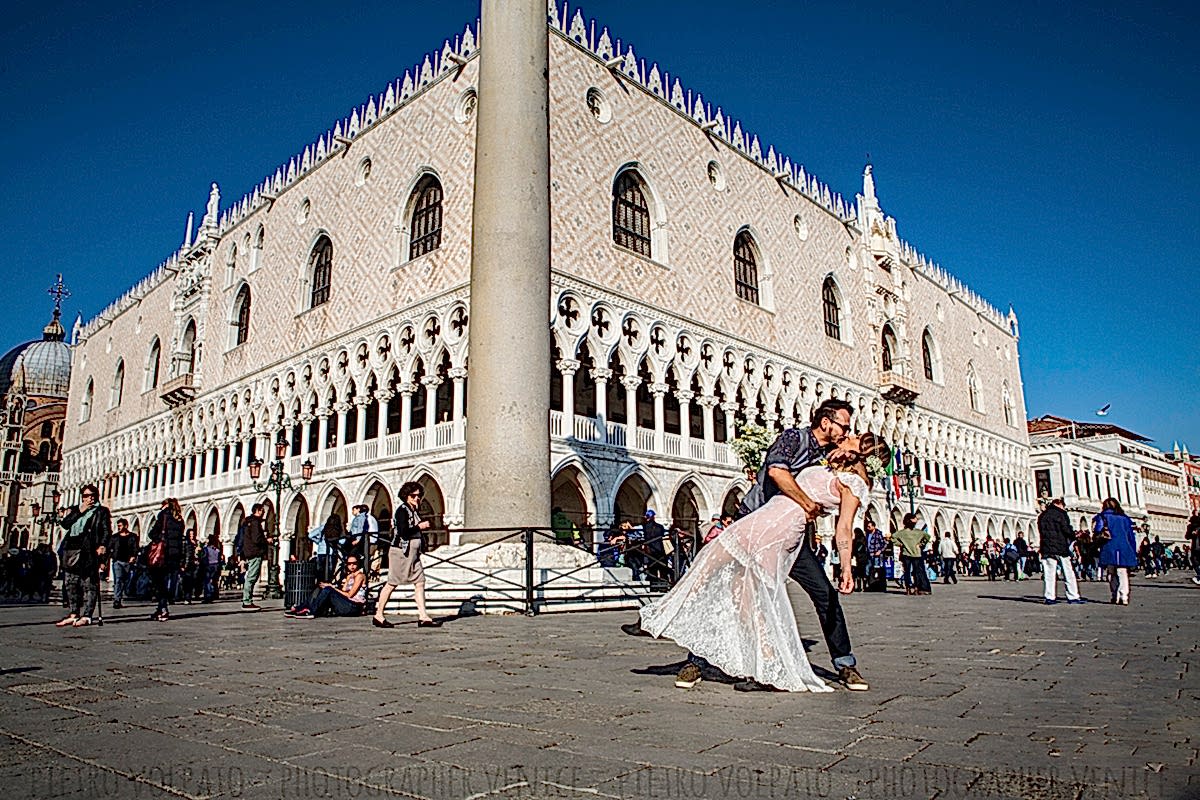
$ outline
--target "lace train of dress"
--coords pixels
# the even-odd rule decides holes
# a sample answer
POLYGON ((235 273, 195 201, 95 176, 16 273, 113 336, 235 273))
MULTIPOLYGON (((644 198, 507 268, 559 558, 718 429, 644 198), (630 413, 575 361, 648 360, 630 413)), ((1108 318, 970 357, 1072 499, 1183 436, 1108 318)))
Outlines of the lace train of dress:
POLYGON ((806 520, 803 510, 793 501, 781 495, 771 499, 765 506, 731 525, 702 550, 681 581, 666 594, 641 610, 642 627, 656 637, 668 637, 732 676, 748 677, 786 691, 833 691, 814 673, 804 650, 786 588, 788 572, 796 556, 806 520))

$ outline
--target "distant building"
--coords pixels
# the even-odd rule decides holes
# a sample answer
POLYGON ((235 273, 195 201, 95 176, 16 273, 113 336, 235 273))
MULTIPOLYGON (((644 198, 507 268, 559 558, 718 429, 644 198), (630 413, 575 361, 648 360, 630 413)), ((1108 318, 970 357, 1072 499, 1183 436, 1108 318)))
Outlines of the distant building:
POLYGON ((1030 467, 1039 501, 1062 496, 1078 528, 1087 527, 1092 516, 1099 512, 1102 499, 1114 497, 1137 524, 1139 535, 1160 536, 1164 542, 1182 541, 1188 513, 1188 502, 1184 492, 1183 469, 1150 444, 1146 437, 1112 424, 1084 422, 1048 415, 1029 421, 1030 447, 1030 467))
POLYGON ((1172 452, 1167 454, 1167 458, 1183 470, 1184 488, 1188 503, 1190 514, 1200 514, 1200 457, 1190 454, 1186 445, 1181 448, 1177 442, 1172 452))
POLYGON ((57 487, 62 457, 62 443, 71 371, 71 354, 60 319, 62 297, 67 295, 60 278, 51 290, 55 303, 52 319, 45 327, 41 338, 18 345, 0 357, 0 424, 4 431, 0 461, 0 535, 6 547, 32 547, 43 541, 52 542, 53 530, 47 524, 57 504, 57 487))

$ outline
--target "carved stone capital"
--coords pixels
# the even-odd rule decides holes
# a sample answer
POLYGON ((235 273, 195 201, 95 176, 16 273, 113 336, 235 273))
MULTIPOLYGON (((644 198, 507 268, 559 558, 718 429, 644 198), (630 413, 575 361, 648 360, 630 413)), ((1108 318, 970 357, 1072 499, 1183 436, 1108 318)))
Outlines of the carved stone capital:
POLYGON ((452 381, 461 381, 467 378, 468 372, 466 368, 462 367, 456 367, 448 370, 448 375, 452 381))
POLYGON ((694 399, 696 395, 695 392, 688 390, 677 390, 674 394, 677 399, 682 403, 687 403, 694 399))
POLYGON ((718 397, 714 395, 702 395, 697 398, 697 403, 703 408, 714 408, 720 402, 718 397))
POLYGON ((610 381, 613 376, 614 370, 607 368, 591 368, 590 373, 593 380, 598 383, 610 381))
POLYGON ((649 392, 656 397, 662 396, 666 394, 670 388, 669 384, 663 383, 651 383, 648 387, 649 392))
POLYGON ((634 391, 642 384, 642 379, 636 375, 627 375, 621 378, 621 384, 629 391, 634 391))
POLYGON ((577 372, 581 365, 580 361, 573 359, 560 359, 555 362, 555 367, 564 375, 573 375, 577 372))
POLYGON ((441 377, 436 375, 428 375, 422 377, 420 381, 423 386, 437 388, 443 381, 441 377))

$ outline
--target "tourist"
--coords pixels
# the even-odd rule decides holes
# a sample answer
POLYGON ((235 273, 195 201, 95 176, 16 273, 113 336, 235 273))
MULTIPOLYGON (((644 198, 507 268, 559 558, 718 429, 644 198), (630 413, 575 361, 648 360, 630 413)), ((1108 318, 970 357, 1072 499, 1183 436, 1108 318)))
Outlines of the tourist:
POLYGON ((1018 559, 1015 580, 1023 580, 1027 575, 1026 566, 1027 560, 1031 552, 1027 542, 1024 537, 1022 532, 1018 532, 1013 542, 1013 545, 1017 551, 1018 559))
POLYGON ((1096 539, 1103 542, 1099 562, 1101 567, 1107 570, 1111 596, 1110 603, 1128 606, 1130 596, 1129 569, 1137 567, 1138 557, 1132 522, 1124 512, 1116 498, 1106 498, 1102 504, 1102 511, 1093 519, 1093 531, 1096 539))
POLYGON ((669 585, 672 581, 672 572, 667 558, 665 541, 666 529, 656 519, 656 512, 652 509, 646 509, 642 529, 643 540, 641 546, 645 555, 646 565, 646 571, 652 585, 656 583, 669 585))
POLYGON ((1152 546, 1148 535, 1144 536, 1138 548, 1138 556, 1139 564, 1144 573, 1145 577, 1157 577, 1156 571, 1154 567, 1154 562, 1152 546))
POLYGON ((931 595, 931 588, 924 560, 924 546, 932 540, 927 530, 916 528, 918 514, 910 513, 903 516, 903 528, 893 535, 893 540, 898 543, 901 549, 901 558, 904 568, 903 583, 907 595, 931 595))
POLYGON ((560 506, 555 506, 552 510, 550 525, 554 540, 561 545, 579 545, 581 540, 578 528, 560 506))
POLYGON ((1056 604, 1056 577, 1060 566, 1066 586, 1067 603, 1080 604, 1084 602, 1080 596, 1071 559, 1071 550, 1074 531, 1065 508, 1065 500, 1060 497, 1049 502, 1037 519, 1037 523, 1040 542, 1039 550, 1044 588, 1044 604, 1051 605, 1056 604))
POLYGON ((363 614, 366 602, 366 582, 364 573, 360 568, 360 556, 355 554, 347 557, 345 564, 347 573, 340 586, 327 582, 320 582, 305 605, 286 611, 285 616, 302 619, 311 619, 324 615, 327 610, 331 616, 359 616, 363 614))
POLYGON ((385 619, 386 604, 395 588, 401 585, 412 585, 414 589, 414 600, 418 615, 418 628, 441 628, 441 621, 432 619, 427 613, 425 598, 425 577, 420 555, 424 548, 425 531, 430 527, 430 521, 419 518, 418 509, 425 492, 419 483, 410 481, 401 486, 400 495, 402 501, 396 511, 388 556, 389 562, 387 579, 381 591, 372 623, 375 627, 392 628, 394 624, 385 619))
POLYGON ((110 510, 99 504, 97 485, 89 484, 82 487, 80 504, 66 510, 59 523, 67 532, 63 539, 63 554, 61 564, 64 575, 64 591, 68 604, 68 614, 55 625, 59 627, 79 627, 90 625, 99 600, 99 566, 106 552, 105 545, 112 534, 110 510))
POLYGON ((188 528, 185 533, 180 563, 180 574, 175 599, 182 598, 183 602, 189 605, 196 595, 202 588, 202 575, 198 580, 198 572, 200 567, 198 534, 195 528, 188 528))
POLYGON ((201 550, 199 559, 202 578, 202 588, 203 592, 202 603, 212 603, 219 597, 219 582, 224 558, 218 534, 214 533, 209 536, 207 544, 201 550))
POLYGON ((176 498, 167 498, 162 501, 160 511, 149 533, 150 544, 147 561, 148 569, 158 607, 149 617, 155 621, 168 621, 170 600, 174 598, 184 551, 184 525, 181 506, 176 498))
POLYGON ((134 575, 134 566, 139 548, 139 537, 130 531, 126 518, 117 519, 115 534, 109 537, 107 548, 110 558, 113 602, 112 609, 119 609, 123 607, 124 600, 131 587, 131 579, 134 575))
POLYGON ((867 538, 865 532, 862 528, 855 528, 851 549, 852 569, 855 581, 855 591, 864 591, 867 585, 868 573, 870 561, 867 548, 867 538))
POLYGON ((943 584, 958 583, 955 566, 959 555, 959 547, 948 532, 941 541, 938 548, 942 563, 943 579, 943 584))
POLYGON ((257 503, 252 506, 251 514, 245 521, 242 540, 242 552, 245 571, 242 588, 242 609, 246 611, 258 611, 261 607, 253 602, 253 589, 259 578, 264 557, 268 555, 271 539, 266 536, 263 526, 266 509, 265 504, 257 503))
MULTIPOLYGON (((812 517, 786 492, 780 491, 759 508, 734 523, 701 552, 691 570, 670 592, 641 610, 642 629, 654 637, 665 636, 690 649, 690 658, 703 657, 728 675, 747 677, 760 686, 790 691, 830 691, 830 687, 811 669, 787 592, 787 575, 812 517)), ((808 501, 826 512, 838 511, 835 545, 840 557, 838 591, 851 594, 854 584, 850 562, 854 517, 867 502, 872 482, 881 476, 892 454, 884 441, 870 433, 844 438, 841 446, 827 455, 826 464, 807 467, 792 479, 808 501)))

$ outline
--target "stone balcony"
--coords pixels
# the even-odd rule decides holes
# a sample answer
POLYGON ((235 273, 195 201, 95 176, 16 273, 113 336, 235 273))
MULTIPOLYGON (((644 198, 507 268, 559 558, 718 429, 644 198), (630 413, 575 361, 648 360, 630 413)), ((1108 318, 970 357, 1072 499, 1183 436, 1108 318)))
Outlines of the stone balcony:
POLYGON ((195 398, 199 387, 195 379, 194 373, 185 373, 163 383, 159 390, 159 396, 166 405, 173 408, 191 401, 195 398))
POLYGON ((879 372, 878 385, 881 396, 885 399, 906 405, 911 405, 919 394, 916 382, 912 379, 898 372, 889 370, 879 372))

